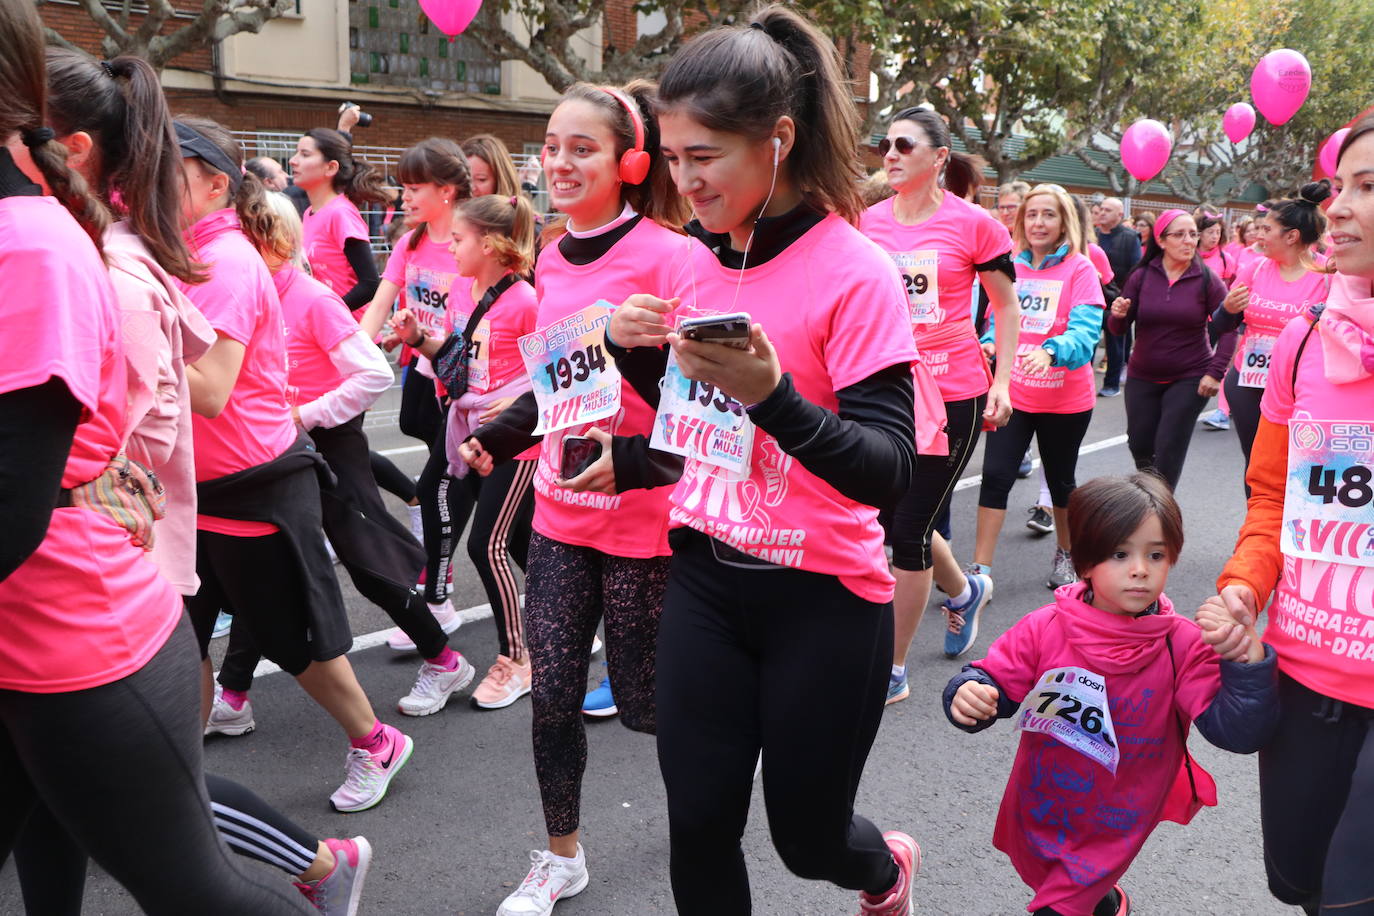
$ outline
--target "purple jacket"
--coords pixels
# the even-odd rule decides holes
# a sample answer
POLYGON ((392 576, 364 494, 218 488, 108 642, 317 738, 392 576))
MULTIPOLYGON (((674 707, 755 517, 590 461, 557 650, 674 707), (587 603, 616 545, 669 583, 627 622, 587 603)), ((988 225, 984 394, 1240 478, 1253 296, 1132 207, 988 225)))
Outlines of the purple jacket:
POLYGON ((1214 350, 1210 343, 1207 330, 1210 315, 1228 294, 1224 282, 1213 273, 1205 271, 1199 258, 1171 285, 1164 270, 1162 258, 1132 272, 1126 281, 1121 295, 1131 301, 1127 318, 1108 317, 1108 327, 1113 334, 1123 334, 1131 325, 1135 324, 1135 340, 1128 366, 1130 378, 1162 383, 1205 375, 1223 379, 1236 346, 1237 335, 1234 330, 1221 336, 1214 350))

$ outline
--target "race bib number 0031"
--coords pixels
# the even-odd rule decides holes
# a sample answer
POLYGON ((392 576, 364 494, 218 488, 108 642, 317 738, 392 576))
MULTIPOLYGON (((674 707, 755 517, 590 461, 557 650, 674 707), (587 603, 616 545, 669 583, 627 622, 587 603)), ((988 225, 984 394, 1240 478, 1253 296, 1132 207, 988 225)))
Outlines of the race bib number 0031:
POLYGON ((542 435, 554 430, 599 420, 617 414, 621 405, 621 375, 605 349, 605 328, 609 321, 611 304, 602 300, 540 330, 519 338, 519 348, 535 394, 540 416, 533 434, 542 435))
POLYGON ((1289 460, 1280 544, 1284 555, 1359 566, 1374 567, 1374 424, 1363 422, 1325 421, 1292 418, 1289 423, 1289 460))
POLYGON ((748 476, 754 428, 742 405, 709 383, 689 380, 680 371, 675 352, 670 351, 661 389, 660 402, 650 442, 652 448, 692 458, 727 469, 742 477, 748 476))
POLYGON ((1018 729, 1047 735, 1102 765, 1115 775, 1120 756, 1114 732, 1104 678, 1100 675, 1079 667, 1062 667, 1046 671, 1025 699, 1017 723, 1018 729))

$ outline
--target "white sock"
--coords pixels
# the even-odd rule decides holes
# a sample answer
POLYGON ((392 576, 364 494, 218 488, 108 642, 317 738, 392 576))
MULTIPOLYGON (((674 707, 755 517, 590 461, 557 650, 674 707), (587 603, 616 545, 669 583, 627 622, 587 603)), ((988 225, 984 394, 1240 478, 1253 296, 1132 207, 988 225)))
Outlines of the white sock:
POLYGON ((960 594, 951 598, 950 602, 951 606, 957 608, 965 606, 971 601, 972 595, 972 590, 968 579, 966 576, 964 587, 960 594))
POLYGON ((902 665, 893 665, 891 668, 892 677, 899 678, 904 677, 906 673, 906 666, 902 665))
POLYGON ((585 859, 579 846, 578 856, 570 858, 561 856, 554 854, 550 851, 550 856, 558 862, 565 863, 571 866, 579 866, 585 859))

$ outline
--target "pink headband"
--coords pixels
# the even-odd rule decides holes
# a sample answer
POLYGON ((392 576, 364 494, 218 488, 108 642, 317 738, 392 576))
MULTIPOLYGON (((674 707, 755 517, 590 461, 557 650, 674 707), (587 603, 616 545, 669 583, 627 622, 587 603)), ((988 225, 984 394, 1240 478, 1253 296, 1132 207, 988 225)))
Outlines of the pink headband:
POLYGON ((1157 243, 1162 244, 1162 239, 1165 231, 1170 223, 1180 216, 1188 215, 1185 210, 1174 208, 1165 211, 1158 217, 1153 230, 1154 237, 1157 243))

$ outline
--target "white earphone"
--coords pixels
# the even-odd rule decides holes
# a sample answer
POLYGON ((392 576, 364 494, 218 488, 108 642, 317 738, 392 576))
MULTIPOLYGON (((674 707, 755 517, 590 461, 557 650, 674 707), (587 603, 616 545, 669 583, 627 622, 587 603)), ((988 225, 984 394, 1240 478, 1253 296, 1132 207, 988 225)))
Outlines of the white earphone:
POLYGON ((776 169, 779 163, 781 143, 781 138, 775 135, 772 139, 774 149, 773 158, 773 165, 776 169))

